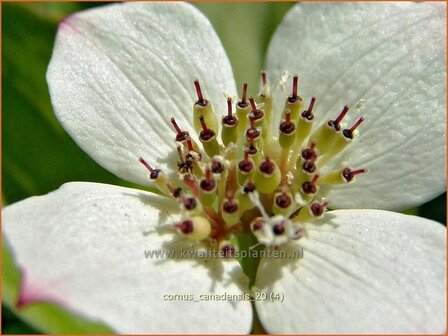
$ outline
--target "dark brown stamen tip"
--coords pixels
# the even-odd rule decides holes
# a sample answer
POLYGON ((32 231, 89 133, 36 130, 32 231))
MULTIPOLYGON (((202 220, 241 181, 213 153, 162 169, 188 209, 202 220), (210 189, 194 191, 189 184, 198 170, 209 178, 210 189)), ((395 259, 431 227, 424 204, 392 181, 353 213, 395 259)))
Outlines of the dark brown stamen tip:
POLYGON ((280 208, 284 209, 288 208, 291 204, 292 202, 291 198, 288 194, 283 192, 275 198, 275 204, 280 208))
POLYGON ((234 212, 238 211, 238 204, 233 201, 233 199, 228 200, 223 203, 223 211, 229 214, 236 213, 234 212))
POLYGON ((261 172, 266 174, 270 175, 274 172, 275 168, 275 166, 273 162, 268 158, 267 158, 261 163, 259 168, 261 172))
POLYGON ((160 169, 153 169, 141 156, 139 159, 139 163, 140 162, 147 168, 150 173, 150 178, 151 180, 155 180, 158 178, 161 171, 160 169))
POLYGON ((314 117, 314 114, 312 113, 313 109, 316 99, 316 98, 314 95, 311 99, 308 109, 302 112, 301 116, 306 119, 311 121, 314 117))
POLYGON ((342 174, 346 182, 351 182, 356 175, 366 173, 369 171, 366 169, 360 169, 352 171, 350 168, 344 168, 342 172, 342 174))
POLYGON ((216 160, 212 160, 211 165, 211 171, 216 174, 221 174, 224 170, 224 165, 218 161, 216 160))
POLYGON ((267 76, 266 71, 262 70, 264 71, 261 71, 262 83, 264 87, 267 83, 267 76))
POLYGON ((200 183, 200 188, 204 191, 211 191, 215 188, 216 184, 214 179, 209 179, 205 178, 207 179, 202 179, 200 183))
POLYGON ((360 118, 359 118, 357 122, 349 129, 345 129, 343 130, 343 134, 346 138, 353 139, 353 132, 366 120, 362 117, 360 118))
POLYGON ((239 161, 238 165, 238 169, 243 172, 248 173, 252 171, 253 169, 253 164, 251 160, 249 160, 249 149, 246 148, 244 152, 244 156, 243 160, 239 161))
POLYGON ((197 95, 198 97, 198 101, 195 103, 203 106, 207 105, 207 100, 204 99, 200 85, 198 80, 195 80, 194 83, 196 90, 197 95))
POLYGON ((328 123, 329 126, 334 128, 337 131, 341 130, 340 129, 340 123, 345 116, 349 109, 350 108, 346 105, 343 109, 339 115, 336 119, 337 120, 330 120, 328 123))
POLYGON ((254 183, 249 179, 245 184, 244 188, 243 189, 244 193, 254 192, 256 188, 255 187, 254 183))
POLYGON ((193 197, 186 197, 188 198, 184 198, 182 201, 185 208, 185 209, 190 210, 194 210, 196 208, 197 204, 197 202, 195 198, 193 197))
POLYGON ((253 141, 252 141, 247 148, 248 150, 248 154, 253 157, 254 156, 257 154, 258 150, 254 144, 253 141))
POLYGON ((315 149, 316 143, 315 139, 314 141, 313 139, 309 148, 305 148, 301 153, 302 158, 307 161, 310 160, 315 160, 317 157, 317 153, 315 149))
POLYGON ((302 167, 303 171, 307 172, 308 173, 312 173, 316 171, 316 167, 315 163, 311 160, 310 160, 303 162, 302 167))
POLYGON ((185 234, 189 234, 189 233, 193 232, 194 227, 193 226, 193 222, 190 220, 186 220, 182 222, 176 225, 175 225, 181 232, 185 234))
POLYGON ((291 114, 289 110, 285 113, 285 121, 281 122, 279 126, 279 131, 282 133, 287 135, 293 133, 295 129, 295 127, 294 123, 291 122, 290 115, 291 114))
POLYGON ((238 119, 234 116, 232 114, 232 100, 230 97, 227 99, 228 111, 227 115, 223 117, 222 121, 223 125, 230 126, 228 127, 236 126, 238 122, 238 119))
POLYGON ((307 181, 303 183, 301 187, 303 192, 306 194, 313 194, 317 192, 317 190, 316 183, 319 177, 320 176, 316 174, 312 179, 311 181, 307 181))
POLYGON ((317 217, 321 216, 330 202, 328 201, 326 201, 321 204, 320 204, 316 202, 312 204, 311 203, 310 209, 312 214, 316 217, 317 217))
POLYGON ((204 142, 208 141, 214 137, 215 136, 215 132, 211 129, 208 128, 205 122, 205 120, 203 116, 201 114, 199 117, 202 129, 199 136, 200 140, 204 142))
POLYGON ((276 224, 273 228, 273 233, 276 235, 282 235, 285 231, 284 224, 282 223, 278 223, 280 224, 276 224))

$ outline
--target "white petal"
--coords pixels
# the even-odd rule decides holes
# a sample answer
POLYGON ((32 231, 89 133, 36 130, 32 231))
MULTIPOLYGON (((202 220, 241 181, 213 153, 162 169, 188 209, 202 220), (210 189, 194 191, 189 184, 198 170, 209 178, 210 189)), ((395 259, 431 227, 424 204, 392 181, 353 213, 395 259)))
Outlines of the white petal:
POLYGON ((236 91, 230 64, 221 43, 208 20, 193 6, 183 3, 130 3, 107 6, 78 13, 65 19, 60 25, 52 58, 47 75, 52 101, 57 117, 65 128, 80 146, 101 165, 120 177, 141 184, 147 184, 146 172, 138 162, 138 157, 143 156, 149 163, 167 170, 166 160, 168 155, 175 156, 174 130, 169 120, 174 116, 182 129, 192 131, 192 107, 197 98, 193 82, 196 78, 200 81, 204 94, 213 104, 216 112, 221 115, 226 113, 226 102, 222 92, 235 96, 236 91))
POLYGON ((135 190, 107 185, 88 183, 70 183, 45 196, 31 198, 6 208, 3 213, 3 229, 12 248, 19 267, 24 270, 26 281, 22 294, 55 301, 76 312, 105 323, 120 333, 244 333, 250 330, 252 315, 250 302, 210 301, 194 302, 186 300, 164 300, 164 295, 193 295, 196 300, 202 294, 216 293, 241 294, 237 282, 240 271, 237 263, 224 263, 216 259, 205 262, 194 259, 145 258, 145 250, 174 251, 182 247, 191 250, 187 241, 173 243, 173 234, 156 232, 156 226, 174 222, 177 208, 173 202, 159 196, 135 190))
POLYGON ((298 242, 303 248, 303 259, 298 260, 278 259, 263 260, 257 275, 257 286, 268 294, 272 291, 284 295, 284 302, 259 301, 256 306, 262 323, 269 332, 276 333, 441 333, 446 330, 446 256, 445 229, 441 224, 418 217, 377 210, 341 210, 328 213, 332 218, 320 226, 314 225, 309 228, 309 238, 303 238, 298 242))
POLYGON ((363 98, 364 104, 359 113, 354 107, 346 119, 351 126, 362 114, 366 119, 365 125, 361 126, 360 142, 355 144, 347 151, 349 165, 355 168, 369 168, 368 176, 359 179, 356 185, 348 187, 351 193, 347 195, 345 187, 328 195, 335 207, 401 208, 415 206, 432 198, 445 190, 446 58, 446 5, 441 3, 326 3, 297 5, 288 14, 272 40, 267 59, 267 67, 271 75, 271 80, 277 79, 286 68, 293 73, 299 73, 301 80, 301 92, 307 104, 311 96, 317 95, 316 116, 322 120, 334 119, 345 104, 353 106, 363 98))

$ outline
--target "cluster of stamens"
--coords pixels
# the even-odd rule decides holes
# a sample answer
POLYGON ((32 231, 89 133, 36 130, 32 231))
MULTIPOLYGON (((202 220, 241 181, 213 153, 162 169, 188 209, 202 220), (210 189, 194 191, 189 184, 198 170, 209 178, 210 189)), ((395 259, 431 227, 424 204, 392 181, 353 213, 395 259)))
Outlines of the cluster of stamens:
POLYGON ((356 175, 366 173, 365 169, 352 169, 331 161, 356 139, 357 129, 365 120, 361 116, 352 127, 344 129, 341 123, 349 109, 346 105, 335 119, 324 122, 316 128, 313 110, 316 100, 313 96, 305 109, 303 99, 298 94, 298 76, 293 76, 292 93, 285 101, 280 124, 274 133, 271 129, 273 114, 273 100, 266 73, 262 72, 263 89, 256 99, 247 96, 247 83, 243 84, 241 99, 235 104, 236 114, 232 98, 227 98, 227 113, 219 122, 214 113, 211 103, 204 97, 199 81, 194 82, 198 99, 193 106, 193 124, 198 136, 197 142, 188 131, 183 131, 174 118, 170 118, 175 132, 175 141, 179 159, 177 166, 179 180, 175 181, 159 169, 154 169, 141 157, 140 162, 148 169, 150 178, 162 193, 178 201, 183 217, 182 221, 173 225, 177 232, 193 240, 203 242, 223 252, 226 257, 231 257, 238 248, 231 243, 232 236, 241 232, 251 232, 260 243, 268 247, 276 247, 304 237, 308 223, 323 217, 330 203, 320 191, 321 187, 354 182, 356 175))

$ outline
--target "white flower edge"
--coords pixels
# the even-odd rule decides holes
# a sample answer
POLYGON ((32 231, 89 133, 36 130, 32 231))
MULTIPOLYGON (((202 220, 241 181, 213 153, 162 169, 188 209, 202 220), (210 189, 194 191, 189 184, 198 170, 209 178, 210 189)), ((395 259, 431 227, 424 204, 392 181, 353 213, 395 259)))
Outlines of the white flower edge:
MULTIPOLYGON (((330 191, 328 195, 334 208, 367 208, 400 209, 418 206, 445 191, 446 143, 445 136, 446 114, 446 3, 386 3, 316 3, 298 4, 288 13, 272 38, 268 51, 266 67, 273 84, 286 69, 300 75, 300 92, 307 104, 311 96, 317 96, 315 111, 316 119, 322 121, 334 119, 345 104, 353 107, 346 118, 349 127, 362 115, 367 121, 360 127, 360 140, 345 151, 346 161, 352 168, 368 168, 369 174, 359 178, 356 184, 344 186, 330 191), (354 107, 361 99, 363 103, 360 112, 354 107)), ((283 100, 277 98, 276 105, 277 110, 282 108, 283 100)), ((291 92, 289 84, 286 93, 291 92)))
POLYGON ((443 333, 446 329, 446 228, 439 223, 418 217, 377 210, 340 210, 327 213, 330 220, 309 227, 309 236, 297 242, 303 249, 303 259, 295 260, 263 259, 258 270, 256 286, 260 291, 278 293, 284 296, 283 302, 258 301, 256 307, 262 324, 272 333, 419 333, 443 333))
POLYGON ((176 221, 178 209, 175 203, 163 197, 137 190, 96 183, 70 183, 47 195, 31 198, 4 208, 2 221, 4 236, 10 245, 16 262, 24 275, 21 292, 23 301, 43 300, 56 303, 67 309, 91 319, 101 321, 119 333, 244 333, 250 332, 252 320, 252 308, 248 301, 190 301, 188 295, 200 300, 200 294, 241 294, 243 289, 239 285, 242 275, 239 264, 235 261, 223 262, 219 260, 145 258, 145 250, 178 251, 183 247, 192 250, 191 244, 188 240, 177 241, 179 237, 163 231, 163 227, 176 221), (185 299, 170 299, 164 295, 185 295, 185 299))
POLYGON ((231 66, 221 43, 207 18, 191 5, 184 3, 126 3, 106 6, 77 13, 66 18, 60 24, 47 76, 53 106, 58 119, 77 144, 102 166, 123 179, 144 185, 149 183, 144 170, 137 160, 142 156, 167 172, 171 171, 175 165, 175 133, 170 121, 170 117, 175 117, 180 127, 194 135, 192 124, 192 110, 195 99, 194 79, 200 80, 205 97, 214 103, 215 112, 219 115, 226 114, 226 103, 222 92, 235 96, 236 92, 231 66))

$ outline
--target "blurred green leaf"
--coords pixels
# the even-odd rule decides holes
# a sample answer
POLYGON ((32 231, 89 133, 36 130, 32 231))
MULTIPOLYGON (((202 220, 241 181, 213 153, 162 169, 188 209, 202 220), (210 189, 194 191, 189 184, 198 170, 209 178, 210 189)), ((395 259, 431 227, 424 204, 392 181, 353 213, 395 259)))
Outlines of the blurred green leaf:
MULTIPOLYGON (((2 33, 3 31, 2 48, 3 52, 2 63, 3 74, 2 79, 3 92, 2 107, 2 142, 3 158, 2 163, 3 203, 11 203, 33 195, 45 194, 57 188, 65 182, 78 180, 120 184, 126 184, 100 167, 81 150, 65 132, 54 117, 45 78, 46 69, 49 62, 57 27, 54 17, 47 19, 34 15, 29 6, 11 3, 5 3, 3 7, 2 33)), ((67 9, 73 10, 75 4, 68 4, 67 9)), ((62 4, 59 4, 59 13, 62 9, 62 4)))

